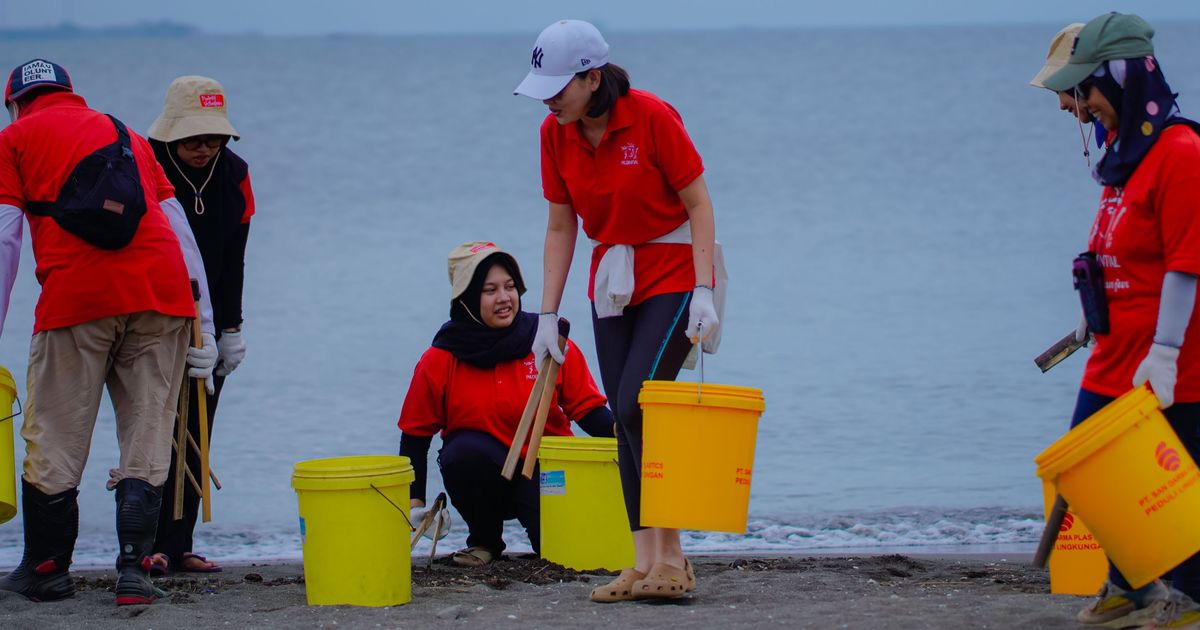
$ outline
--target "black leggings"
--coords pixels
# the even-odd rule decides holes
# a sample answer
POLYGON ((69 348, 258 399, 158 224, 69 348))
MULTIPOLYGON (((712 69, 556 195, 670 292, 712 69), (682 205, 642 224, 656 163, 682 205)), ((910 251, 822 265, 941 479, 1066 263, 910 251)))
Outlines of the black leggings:
MULTIPOLYGON (((193 552, 193 534, 197 520, 201 497, 197 494, 188 480, 184 480, 183 514, 181 520, 173 520, 173 509, 175 498, 176 461, 177 455, 173 449, 168 476, 163 488, 162 501, 153 549, 155 553, 167 554, 172 569, 178 568, 183 561, 185 553, 193 552)), ((188 378, 189 396, 188 430, 199 445, 199 411, 196 379, 188 378)), ((214 375, 215 393, 207 396, 208 428, 211 443, 214 417, 226 377, 214 375)), ((200 465, 199 456, 189 446, 185 463, 199 483, 200 477, 200 465)))
POLYGON ((642 412, 637 399, 644 380, 675 380, 692 346, 685 334, 691 293, 672 293, 652 297, 635 306, 626 307, 621 316, 598 319, 593 305, 593 322, 596 348, 602 383, 617 421, 618 462, 624 499, 631 530, 636 531, 644 528, 640 523, 642 437, 642 412))

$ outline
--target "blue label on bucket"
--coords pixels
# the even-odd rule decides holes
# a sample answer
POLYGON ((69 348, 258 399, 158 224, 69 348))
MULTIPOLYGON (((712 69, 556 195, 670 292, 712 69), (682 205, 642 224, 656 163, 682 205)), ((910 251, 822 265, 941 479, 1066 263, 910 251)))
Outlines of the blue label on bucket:
POLYGON ((556 471, 540 472, 540 495, 565 495, 565 471, 560 470, 556 471))
POLYGON ((304 517, 299 517, 299 527, 301 538, 301 543, 302 545, 306 544, 306 522, 304 517))

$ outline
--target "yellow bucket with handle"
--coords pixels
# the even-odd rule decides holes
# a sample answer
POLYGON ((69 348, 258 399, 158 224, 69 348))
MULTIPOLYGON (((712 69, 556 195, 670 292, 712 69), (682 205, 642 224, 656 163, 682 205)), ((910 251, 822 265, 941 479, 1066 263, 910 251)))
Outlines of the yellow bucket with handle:
POLYGON ((638 398, 643 411, 643 438, 641 506, 642 526, 744 533, 746 528, 758 422, 765 407, 762 391, 756 388, 726 385, 665 381, 645 381, 638 398))
POLYGON ((0 524, 9 521, 17 514, 18 508, 16 489, 16 476, 14 442, 15 419, 20 412, 14 414, 13 405, 17 398, 16 384, 10 372, 0 365, 0 428, 0 524))
POLYGON ((295 465, 291 483, 297 494, 307 600, 309 605, 394 606, 411 601, 411 571, 409 510, 410 486, 415 477, 409 458, 398 456, 354 456, 303 461, 295 465))
POLYGON ((1158 407, 1159 401, 1147 387, 1133 389, 1083 421, 1035 458, 1040 478, 1054 484, 1074 514, 1083 519, 1102 548, 1133 587, 1140 588, 1168 572, 1200 549, 1200 470, 1158 407))
POLYGON ((616 439, 595 437, 545 437, 538 450, 539 468, 541 540, 540 549, 542 557, 572 569, 583 571, 599 569, 619 570, 633 565, 635 560, 632 535, 624 504, 618 467, 616 439))

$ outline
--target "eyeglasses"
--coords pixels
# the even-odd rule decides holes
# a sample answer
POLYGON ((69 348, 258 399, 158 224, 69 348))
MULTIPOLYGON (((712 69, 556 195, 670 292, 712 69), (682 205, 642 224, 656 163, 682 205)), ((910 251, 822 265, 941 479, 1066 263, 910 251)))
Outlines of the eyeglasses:
POLYGON ((198 151, 202 145, 212 150, 217 150, 221 148, 226 140, 227 136, 211 135, 205 135, 203 136, 195 136, 184 139, 180 141, 180 145, 187 150, 192 151, 198 151))

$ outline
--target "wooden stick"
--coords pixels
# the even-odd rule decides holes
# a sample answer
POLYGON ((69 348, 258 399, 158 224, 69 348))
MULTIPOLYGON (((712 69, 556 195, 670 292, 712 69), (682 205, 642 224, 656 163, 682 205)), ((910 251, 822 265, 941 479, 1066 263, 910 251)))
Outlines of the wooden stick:
POLYGON ((1039 568, 1045 568, 1049 557, 1055 545, 1064 519, 1068 509, 1067 501, 1060 495, 1056 495, 1056 500, 1049 515, 1033 560, 1033 566, 1039 568))
MULTIPOLYGON (((537 462, 539 448, 544 431, 549 409, 556 387, 557 376, 560 366, 557 362, 548 356, 549 366, 547 370, 547 376, 541 392, 538 408, 530 436, 522 473, 525 478, 531 479, 537 462)), ((558 344, 565 357, 567 349, 567 336, 569 332, 569 321, 560 318, 558 344)))
POLYGON ((1034 359, 1035 364, 1045 373, 1079 349, 1087 345, 1087 337, 1082 341, 1076 341, 1076 333, 1072 331, 1034 359))
MULTIPOLYGON (((191 486, 198 496, 202 493, 201 487, 189 467, 185 467, 184 470, 185 475, 191 486)), ((179 520, 183 516, 181 515, 177 517, 173 517, 174 520, 179 520)), ((178 458, 180 456, 178 450, 176 450, 177 456, 178 458)), ((172 444, 177 449, 178 449, 177 445, 172 444)))
MULTIPOLYGON (((206 523, 211 521, 211 493, 209 485, 209 447, 207 397, 204 379, 196 378, 200 437, 199 441, 202 493, 201 491, 202 511, 202 521, 206 523)), ((193 327, 193 347, 202 348, 203 344, 201 329, 199 286, 197 280, 192 280, 193 295, 195 299, 196 316, 193 327)))
MULTIPOLYGON (((216 489, 221 491, 222 487, 222 484, 210 465, 209 472, 209 477, 216 489)), ((189 432, 187 435, 187 442, 191 448, 198 456, 200 452, 199 447, 189 432)))
MULTIPOLYGON (((551 360, 548 370, 548 376, 542 391, 538 408, 531 433, 522 471, 522 475, 528 479, 532 478, 533 472, 537 463, 538 453, 547 418, 550 405, 556 388, 555 384, 560 365, 555 361, 551 360)), ((565 338, 560 337, 560 345, 565 344, 565 338)))
POLYGON ((179 395, 176 430, 174 445, 176 452, 176 460, 174 486, 174 499, 172 516, 173 520, 181 520, 183 515, 184 489, 183 481, 184 471, 188 471, 185 454, 187 450, 183 447, 185 436, 191 437, 187 427, 189 404, 189 380, 185 376, 179 395))
POLYGON ((511 480, 515 472, 517 463, 539 401, 546 382, 546 378, 549 372, 549 365, 555 362, 548 355, 543 361, 515 433, 509 450, 502 468, 501 475, 507 480, 511 480))

